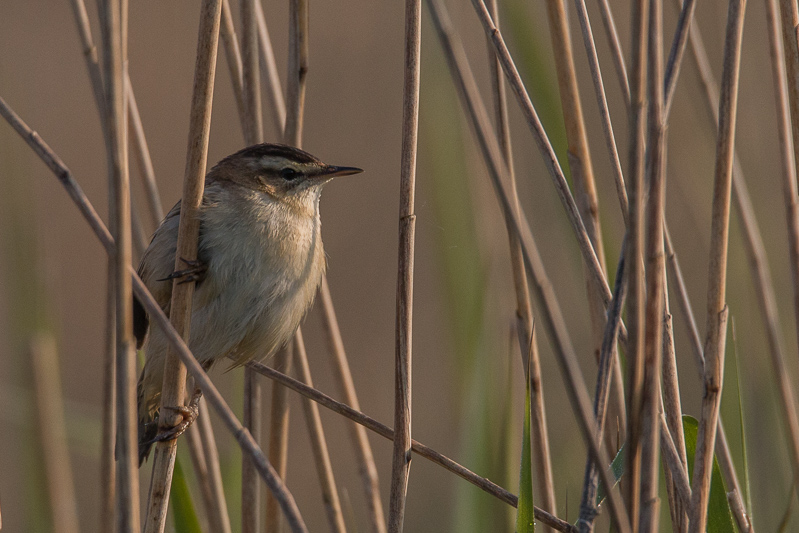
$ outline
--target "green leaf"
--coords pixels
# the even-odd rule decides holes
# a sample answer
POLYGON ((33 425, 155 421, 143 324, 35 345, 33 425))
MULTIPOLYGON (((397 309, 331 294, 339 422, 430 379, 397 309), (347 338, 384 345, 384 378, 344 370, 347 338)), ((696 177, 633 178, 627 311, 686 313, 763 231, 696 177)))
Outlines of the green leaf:
MULTIPOLYGON (((723 481, 718 463, 714 455, 711 484, 708 507, 707 533, 732 533, 736 532, 730 507, 726 496, 727 492, 723 481)), ((698 421, 691 416, 683 415, 683 423, 689 473, 689 479, 693 477, 693 467, 696 448, 698 429, 698 421)))
POLYGON ((525 376, 526 387, 525 404, 525 414, 523 424, 523 432, 522 453, 520 469, 519 494, 517 507, 516 528, 516 533, 531 533, 535 532, 534 515, 534 509, 532 477, 531 424, 531 396, 529 374, 529 367, 525 376))
MULTIPOLYGON (((610 464, 610 470, 614 480, 614 487, 619 481, 624 472, 625 458, 625 448, 623 444, 610 464)), ((599 506, 604 500, 607 494, 601 482, 598 487, 596 498, 596 505, 599 506)))
POLYGON ((170 496, 170 502, 174 522, 175 530, 182 533, 203 533, 195 510, 190 491, 183 472, 180 461, 176 458, 170 496))

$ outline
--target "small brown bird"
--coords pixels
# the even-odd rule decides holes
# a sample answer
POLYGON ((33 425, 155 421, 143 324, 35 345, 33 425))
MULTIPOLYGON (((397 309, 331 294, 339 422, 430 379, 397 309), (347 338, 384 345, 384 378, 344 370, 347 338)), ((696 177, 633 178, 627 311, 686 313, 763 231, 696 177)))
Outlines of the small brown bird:
MULTIPOLYGON (((319 202, 323 186, 334 177, 363 172, 359 168, 330 166, 302 150, 278 144, 258 144, 243 149, 223 159, 207 173, 200 213, 200 229, 197 261, 187 262, 188 269, 173 273, 181 202, 175 205, 159 226, 141 260, 138 273, 163 310, 168 314, 174 278, 198 282, 193 297, 191 332, 188 345, 199 362, 207 369, 224 357, 231 357, 235 366, 270 356, 291 338, 314 299, 326 265, 320 230, 319 202)), ((168 340, 158 327, 148 332, 149 318, 139 302, 134 299, 134 331, 139 349, 144 348, 146 361, 138 383, 139 445, 140 464, 145 460, 154 441, 175 437, 175 431, 158 434, 158 414, 168 340)))

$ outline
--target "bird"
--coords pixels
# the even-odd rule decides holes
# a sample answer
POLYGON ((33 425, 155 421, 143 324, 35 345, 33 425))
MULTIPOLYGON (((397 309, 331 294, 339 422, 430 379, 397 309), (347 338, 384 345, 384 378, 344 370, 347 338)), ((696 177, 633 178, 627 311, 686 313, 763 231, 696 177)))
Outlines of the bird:
MULTIPOLYGON (((232 358, 232 367, 267 358, 288 342, 313 302, 326 267, 326 258, 322 242, 319 205, 322 189, 334 177, 361 173, 361 168, 328 165, 303 150, 280 144, 261 143, 247 147, 219 161, 206 175, 204 192, 198 214, 200 225, 197 260, 180 259, 188 268, 175 270, 175 259, 181 206, 180 201, 171 209, 154 233, 141 259, 138 274, 165 313, 169 314, 173 282, 196 282, 192 303, 192 316, 188 346, 206 371, 223 358, 232 358)), ((161 328, 149 328, 149 320, 143 305, 134 297, 133 318, 137 348, 144 351, 145 363, 138 381, 138 411, 139 465, 145 461, 155 441, 177 438, 196 417, 200 393, 196 392, 188 407, 177 406, 173 408, 184 415, 184 422, 173 428, 159 428, 158 420, 164 368, 168 342, 161 328)))

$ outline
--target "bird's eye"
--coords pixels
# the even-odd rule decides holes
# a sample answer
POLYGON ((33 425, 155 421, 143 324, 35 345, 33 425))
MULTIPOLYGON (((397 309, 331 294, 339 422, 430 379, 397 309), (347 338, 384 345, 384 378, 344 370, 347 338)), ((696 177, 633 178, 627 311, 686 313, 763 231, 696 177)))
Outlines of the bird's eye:
POLYGON ((280 173, 281 177, 287 181, 291 181, 295 179, 299 176, 299 172, 291 168, 287 167, 281 170, 280 173))

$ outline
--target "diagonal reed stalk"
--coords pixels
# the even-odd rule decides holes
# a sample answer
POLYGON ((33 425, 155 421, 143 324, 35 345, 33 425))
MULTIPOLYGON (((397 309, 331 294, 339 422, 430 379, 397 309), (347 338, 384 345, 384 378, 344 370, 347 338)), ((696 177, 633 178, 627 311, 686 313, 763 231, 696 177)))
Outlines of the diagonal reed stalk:
POLYGON ((493 45, 497 57, 521 108, 524 116, 543 158, 576 237, 578 245, 592 282, 599 288, 604 305, 607 306, 611 297, 610 289, 572 194, 548 137, 505 43, 501 33, 492 20, 482 0, 472 0, 473 5, 488 37, 493 45))
MULTIPOLYGON (((132 266, 128 264, 128 275, 133 282, 133 292, 143 305, 151 320, 163 330, 171 346, 176 349, 178 354, 204 395, 238 443, 243 453, 252 457, 262 478, 276 495, 282 510, 287 516, 288 523, 294 533, 301 533, 307 531, 293 498, 247 430, 242 426, 178 333, 142 281, 132 266)), ((116 244, 107 228, 65 164, 52 150, 0 97, 0 114, 24 140, 54 174, 65 189, 103 246, 109 256, 115 253, 116 244)))
MULTIPOLYGON (((256 0, 242 0, 240 3, 242 35, 241 58, 243 115, 241 115, 246 146, 263 142, 263 131, 258 56, 258 39, 255 9, 256 0)), ((242 456, 241 500, 242 504, 242 533, 257 533, 260 529, 260 486, 257 472, 254 464, 248 457, 242 456)), ((244 369, 243 422, 257 443, 261 441, 261 424, 262 416, 261 385, 252 371, 244 369)))
MULTIPOLYGON (((799 211, 795 164, 792 147, 789 98, 786 89, 786 77, 783 48, 780 44, 780 30, 778 8, 776 0, 767 0, 766 5, 773 80, 777 105, 777 115, 782 169, 783 195, 786 211, 786 224, 788 229, 790 261, 793 285, 794 309, 797 322, 797 331, 799 331, 799 211)), ((779 389, 789 440, 789 450, 793 468, 795 488, 799 481, 799 420, 797 416, 797 408, 789 375, 781 344, 770 349, 773 369, 779 389)), ((776 303, 774 298, 769 298, 767 307, 774 310, 773 315, 776 323, 776 303)), ((781 339, 779 335, 775 333, 774 338, 781 339)))
POLYGON ((628 224, 625 203, 626 193, 624 179, 609 110, 595 43, 586 5, 584 0, 575 0, 575 4, 586 50, 595 94, 600 112, 603 132, 618 195, 622 202, 622 212, 625 217, 625 224, 628 224))
POLYGON ((742 36, 745 6, 745 0, 731 0, 725 39, 719 118, 719 128, 714 185, 708 290, 707 330, 705 344, 704 394, 698 432, 692 484, 692 499, 690 513, 690 532, 697 533, 704 531, 706 523, 711 471, 723 380, 724 352, 726 341, 726 326, 728 311, 725 300, 726 292, 726 273, 733 158, 742 36))
MULTIPOLYGON (((665 450, 666 446, 662 444, 667 439, 672 441, 679 463, 675 464, 675 468, 666 469, 664 473, 669 499, 670 512, 673 528, 678 533, 683 533, 687 532, 688 518, 686 512, 690 504, 690 491, 685 499, 674 497, 679 481, 674 473, 677 469, 686 480, 685 486, 690 490, 687 467, 687 458, 682 419, 682 411, 675 350, 674 345, 673 321, 670 311, 668 293, 668 281, 664 276, 664 292, 666 296, 664 300, 662 379, 662 415, 665 423, 661 428, 661 448, 665 450)), ((666 236, 664 244, 669 242, 666 236)))
POLYGON ((109 183, 109 218, 114 240, 118 244, 111 256, 114 281, 116 328, 116 407, 117 411, 116 466, 116 530, 120 532, 139 533, 139 496, 138 467, 136 457, 136 443, 137 439, 135 398, 136 364, 132 330, 131 289, 130 278, 127 272, 131 263, 130 190, 126 155, 124 74, 125 50, 122 27, 122 7, 118 1, 109 0, 102 10, 102 21, 104 44, 103 64, 106 82, 105 91, 105 134, 108 153, 109 183))
MULTIPOLYGON (((554 513, 557 509, 556 505, 552 467, 540 364, 540 359, 529 292, 520 243, 509 222, 506 220, 510 249, 512 273, 516 298, 520 351, 522 355, 524 368, 528 369, 530 384, 532 456, 535 465, 537 489, 537 499, 545 510, 554 513)), ((489 41, 489 57, 495 119, 505 162, 509 170, 510 188, 513 197, 514 209, 521 210, 518 196, 513 162, 505 83, 500 65, 493 52, 489 41)), ((582 138, 577 147, 582 158, 578 157, 574 165, 577 169, 587 167, 585 182, 590 182, 593 189, 593 178, 582 119, 572 133, 582 138)), ((496 1, 490 0, 487 5, 495 25, 499 26, 498 5, 496 1)), ((579 99, 576 104, 571 100, 570 110, 581 117, 579 99)), ((582 185, 584 204, 592 204, 585 191, 586 186, 582 185)), ((558 18, 563 21, 563 11, 556 9, 558 18)), ((576 85, 567 84, 576 94, 576 85)), ((571 58, 570 49, 565 57, 571 58)), ((571 74, 575 74, 572 63, 571 74)))
MULTIPOLYGON (((304 398, 303 403, 308 431, 311 436, 312 448, 322 491, 324 505, 331 531, 335 533, 342 533, 346 531, 341 505, 333 473, 332 466, 319 412, 318 405, 310 399, 304 398)), ((312 388, 313 384, 302 334, 299 329, 295 335, 295 356, 298 373, 302 382, 312 388)), ((251 372, 255 373, 254 369, 248 368, 251 372)))
MULTIPOLYGON (((548 279, 529 226, 523 214, 513 209, 507 181, 508 172, 495 135, 491 127, 462 46, 456 36, 445 8, 439 0, 427 0, 433 21, 465 111, 472 125, 484 158, 487 164, 491 180, 506 218, 512 221, 513 230, 520 238, 526 270, 533 283, 535 294, 543 312, 543 323, 550 336, 565 382, 568 394, 584 439, 594 459, 601 465, 611 464, 607 453, 596 438, 595 421, 581 371, 554 292, 548 279)), ((621 533, 630 531, 629 519, 615 492, 608 490, 608 498, 612 514, 621 533)), ((604 466, 599 470, 602 481, 608 489, 614 487, 604 466)), ((492 24, 491 38, 495 45, 503 44, 497 30, 492 24)), ((509 56, 506 47, 501 57, 506 75, 509 56)), ((551 147, 548 141, 545 137, 546 145, 551 147)))
POLYGON ((399 240, 396 307, 395 376, 394 421, 396 436, 393 447, 391 483, 389 505, 388 532, 399 533, 403 530, 404 517, 411 458, 411 396, 413 289, 413 277, 416 216, 414 210, 419 100, 421 26, 421 0, 405 0, 405 29, 402 142, 400 177, 399 240))
MULTIPOLYGON (((617 342, 622 310, 626 296, 627 285, 625 264, 627 239, 622 242, 622 248, 616 272, 616 280, 603 335, 598 367, 596 392, 594 398, 594 413, 596 420, 597 441, 602 441, 605 424, 611 375, 612 360, 618 357, 618 349, 617 342)), ((590 532, 593 528, 593 521, 598 513, 596 507, 596 498, 598 486, 598 478, 597 465, 589 455, 586 461, 583 490, 577 526, 582 533, 590 532)))
POLYGON ((255 3, 258 31, 258 41, 261 52, 260 55, 261 74, 263 83, 266 89, 271 104, 269 107, 275 124, 274 126, 276 131, 283 132, 286 124, 286 105, 284 101, 272 46, 261 2, 259 1, 255 3))
MULTIPOLYGON (((182 260, 194 260, 197 256, 199 229, 198 211, 202 200, 206 167, 221 9, 221 0, 205 0, 201 9, 193 94, 191 107, 186 167, 184 178, 177 246, 175 254, 175 271, 182 269, 182 260)), ((177 438, 156 443, 145 530, 145 533, 160 533, 164 531, 172 476, 177 449, 177 438)), ((173 427, 181 421, 181 415, 169 408, 183 405, 185 400, 186 368, 171 346, 167 352, 164 370, 159 422, 161 428, 173 427)), ((190 335, 191 313, 194 283, 182 283, 176 279, 173 284, 170 308, 170 319, 175 329, 187 340, 190 335)))
MULTIPOLYGON (((395 440, 395 432, 390 428, 347 404, 339 402, 320 391, 267 366, 256 362, 252 362, 247 365, 270 379, 280 383, 286 387, 343 416, 389 440, 395 440)), ((412 439, 412 451, 464 479, 489 494, 514 507, 518 505, 518 497, 489 480, 474 473, 442 454, 412 439)), ((567 522, 562 520, 542 509, 535 507, 535 518, 558 531, 571 532, 576 532, 576 528, 567 522)))
MULTIPOLYGON (((322 277, 320 293, 323 309, 323 320, 328 342, 328 350, 333 358, 336 379, 347 404, 360 411, 360 406, 338 324, 326 275, 322 277)), ((354 423, 351 428, 350 434, 352 439, 369 509, 370 526, 372 533, 385 533, 386 527, 380 492, 378 475, 373 455, 364 426, 354 423)))

